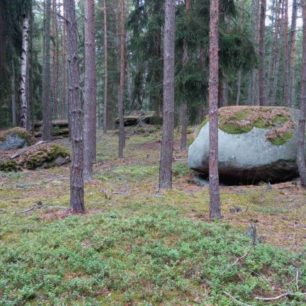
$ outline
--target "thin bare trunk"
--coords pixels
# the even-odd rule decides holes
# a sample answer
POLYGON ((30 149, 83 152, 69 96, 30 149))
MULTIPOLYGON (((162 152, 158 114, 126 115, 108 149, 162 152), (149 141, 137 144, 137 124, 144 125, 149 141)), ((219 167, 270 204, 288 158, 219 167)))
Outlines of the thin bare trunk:
POLYGON ((15 72, 15 68, 14 61, 12 61, 12 67, 11 84, 11 105, 12 125, 15 127, 17 123, 16 117, 17 119, 16 112, 16 92, 15 83, 16 79, 15 72))
POLYGON ((209 46, 209 118, 209 144, 210 148, 209 153, 209 180, 210 202, 210 219, 221 219, 221 211, 219 187, 218 155, 218 104, 219 96, 218 92, 219 82, 219 31, 218 33, 219 25, 219 0, 212 0, 210 6, 210 23, 209 46))
POLYGON ((29 18, 27 14, 23 15, 22 38, 22 44, 21 65, 21 69, 20 92, 21 110, 20 117, 21 127, 25 128, 25 129, 29 130, 28 105, 28 79, 29 49, 29 18))
POLYGON ((297 9, 298 5, 297 4, 297 0, 293 0, 292 9, 291 28, 289 40, 289 83, 290 81, 289 90, 289 105, 292 107, 296 106, 295 105, 295 62, 296 42, 296 31, 297 13, 297 9))
POLYGON ((51 10, 51 0, 45 0, 45 5, 44 28, 44 33, 45 33, 44 37, 43 58, 43 85, 42 89, 43 93, 42 92, 43 118, 43 123, 42 136, 43 140, 51 140, 51 131, 52 127, 51 118, 51 107, 50 103, 51 89, 51 79, 50 56, 50 32, 51 10))
POLYGON ((301 185, 306 188, 306 174, 305 151, 305 131, 306 109, 306 0, 303 0, 303 44, 303 51, 302 68, 301 93, 300 112, 300 116, 298 124, 298 143, 297 162, 300 176, 301 180, 301 185))
POLYGON ((259 62, 260 60, 259 67, 259 105, 266 105, 265 86, 265 27, 266 7, 266 0, 261 0, 260 13, 260 18, 259 39, 259 62))
POLYGON ((104 8, 103 12, 104 20, 104 102, 103 123, 103 132, 107 134, 108 124, 108 35, 107 30, 108 32, 107 13, 107 9, 106 0, 104 0, 104 8))
POLYGON ((96 66, 95 43, 95 4, 94 0, 86 0, 85 3, 85 74, 84 107, 84 179, 87 181, 92 179, 93 164, 96 159, 96 91, 97 93, 96 84, 96 66))
MULTIPOLYGON (((187 145, 187 137, 188 117, 188 105, 186 99, 184 99, 180 107, 180 125, 181 129, 180 142, 180 149, 182 150, 186 149, 187 145)), ((188 47, 186 40, 184 38, 183 47, 183 68, 187 65, 189 60, 188 47)), ((186 15, 189 16, 189 14, 191 6, 191 2, 190 0, 186 0, 186 15)))
POLYGON ((120 22, 119 28, 120 44, 120 80, 118 98, 118 102, 119 124, 119 150, 118 154, 119 158, 123 158, 123 154, 125 143, 124 119, 124 100, 125 78, 125 0, 120 0, 120 18, 119 22, 120 22))
POLYGON ((78 35, 77 28, 77 22, 75 12, 75 4, 74 0, 64 0, 64 6, 67 30, 67 44, 68 78, 68 85, 69 89, 68 98, 68 102, 70 105, 71 118, 70 122, 72 149, 72 161, 70 173, 70 205, 74 213, 84 213, 85 209, 84 204, 84 192, 83 169, 83 114, 82 103, 80 97, 79 72, 78 59, 78 44, 77 39, 78 35))
POLYGON ((236 101, 236 105, 239 105, 240 104, 241 88, 241 81, 242 73, 240 68, 238 72, 237 83, 237 92, 236 101))
POLYGON ((172 169, 173 147, 174 114, 174 72, 175 50, 175 1, 171 0, 165 0, 165 16, 164 39, 164 59, 163 92, 163 129, 161 150, 160 159, 159 182, 159 189, 167 189, 172 188, 172 169))

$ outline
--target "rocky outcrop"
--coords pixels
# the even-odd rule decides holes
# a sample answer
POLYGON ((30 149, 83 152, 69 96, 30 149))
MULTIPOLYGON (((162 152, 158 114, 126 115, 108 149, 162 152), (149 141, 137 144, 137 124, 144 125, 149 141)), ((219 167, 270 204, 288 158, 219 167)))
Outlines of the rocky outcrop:
MULTIPOLYGON (((219 172, 221 180, 231 183, 255 183, 261 181, 279 182, 288 180, 297 177, 298 173, 296 161, 297 147, 297 137, 296 132, 298 111, 282 107, 247 107, 227 107, 219 109, 219 172)), ((209 124, 207 119, 189 149, 188 158, 189 167, 204 175, 208 175, 209 148, 209 124)))
POLYGON ((0 150, 14 150, 22 148, 29 146, 34 143, 32 136, 32 135, 22 128, 17 127, 8 130, 2 131, 0 134, 0 150))

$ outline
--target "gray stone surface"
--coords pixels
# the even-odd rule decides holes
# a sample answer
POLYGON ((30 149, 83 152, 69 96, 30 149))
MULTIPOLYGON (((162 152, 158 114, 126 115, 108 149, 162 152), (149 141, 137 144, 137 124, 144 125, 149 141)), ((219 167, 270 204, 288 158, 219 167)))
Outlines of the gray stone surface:
MULTIPOLYGON (((239 134, 228 134, 220 130, 218 131, 219 137, 219 168, 220 178, 228 182, 254 183, 260 181, 285 181, 298 176, 298 172, 296 163, 297 145, 296 133, 288 142, 282 145, 274 145, 266 139, 266 135, 267 129, 253 128, 250 132, 239 134)), ((200 131, 197 137, 189 148, 188 157, 188 164, 190 168, 205 175, 208 174, 209 146, 209 123, 207 123, 200 131)))
POLYGON ((22 138, 16 134, 17 135, 10 135, 6 136, 5 140, 1 142, 0 143, 0 150, 11 150, 23 148, 23 147, 27 146, 27 144, 26 140, 22 138))

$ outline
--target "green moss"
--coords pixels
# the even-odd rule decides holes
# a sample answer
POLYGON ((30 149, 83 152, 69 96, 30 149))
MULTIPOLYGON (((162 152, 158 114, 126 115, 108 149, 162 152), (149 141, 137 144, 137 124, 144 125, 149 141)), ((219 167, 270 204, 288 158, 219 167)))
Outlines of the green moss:
POLYGON ((279 135, 271 139, 269 139, 270 142, 275 145, 282 145, 286 143, 293 137, 293 132, 291 131, 289 131, 281 135, 279 135))
POLYGON ((20 171, 20 167, 15 160, 1 160, 0 163, 0 171, 7 172, 15 172, 20 171))

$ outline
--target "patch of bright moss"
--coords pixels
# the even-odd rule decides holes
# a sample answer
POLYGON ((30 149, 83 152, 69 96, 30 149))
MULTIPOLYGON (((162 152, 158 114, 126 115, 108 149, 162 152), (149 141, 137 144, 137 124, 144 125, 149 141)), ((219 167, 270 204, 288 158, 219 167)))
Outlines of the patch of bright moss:
POLYGON ((270 142, 275 145, 282 145, 286 143, 293 137, 293 132, 291 131, 289 131, 281 135, 276 136, 276 137, 271 139, 271 140, 269 139, 270 142))

